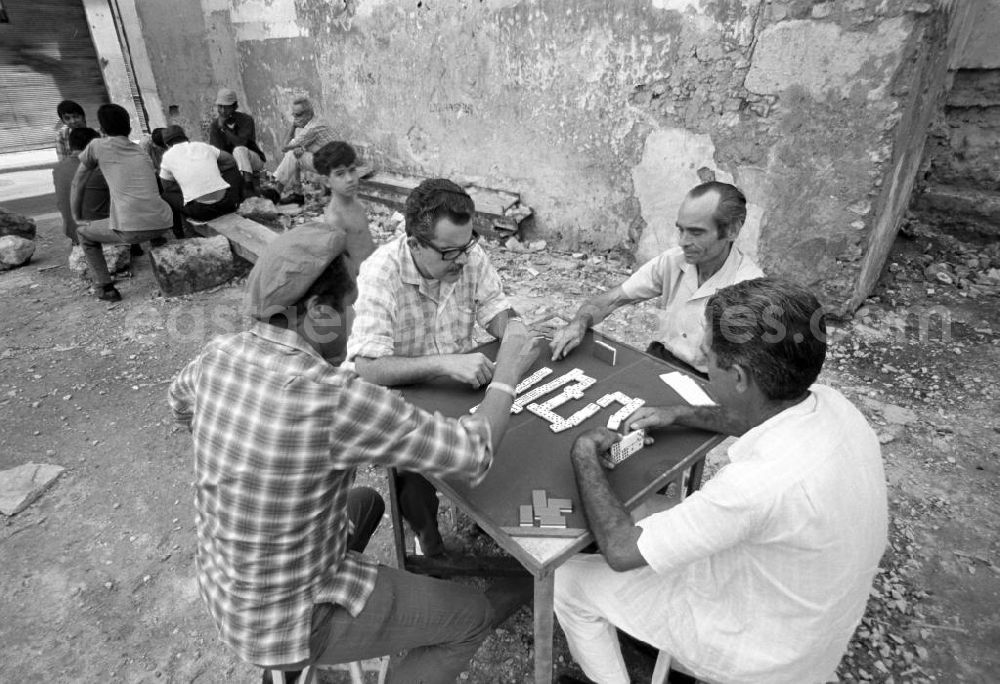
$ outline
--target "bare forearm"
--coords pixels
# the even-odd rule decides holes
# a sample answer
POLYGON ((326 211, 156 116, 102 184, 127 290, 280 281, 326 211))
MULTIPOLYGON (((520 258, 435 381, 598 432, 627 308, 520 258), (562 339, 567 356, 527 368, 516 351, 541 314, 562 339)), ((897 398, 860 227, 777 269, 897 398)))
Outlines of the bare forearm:
POLYGON ((633 301, 625 297, 621 290, 620 285, 589 300, 580 306, 573 320, 585 327, 591 327, 601 322, 618 308, 633 301))
POLYGON ((598 545, 611 567, 616 570, 630 569, 643 564, 636 546, 640 531, 633 523, 629 514, 611 489, 606 473, 599 462, 592 442, 574 444, 572 459, 578 490, 582 499, 585 516, 598 545))
POLYGON ((445 374, 442 365, 442 355, 429 355, 417 357, 387 356, 375 358, 359 357, 354 360, 357 373, 368 382, 383 386, 395 386, 430 381, 445 374))
POLYGON ((706 430, 732 436, 739 436, 745 433, 750 426, 733 413, 720 407, 699 407, 685 406, 683 407, 676 407, 677 415, 675 422, 683 426, 706 430))
POLYGON ((519 314, 512 309, 506 309, 498 314, 486 324, 486 329, 491 335, 497 339, 502 339, 506 330, 508 321, 515 318, 519 318, 519 314))

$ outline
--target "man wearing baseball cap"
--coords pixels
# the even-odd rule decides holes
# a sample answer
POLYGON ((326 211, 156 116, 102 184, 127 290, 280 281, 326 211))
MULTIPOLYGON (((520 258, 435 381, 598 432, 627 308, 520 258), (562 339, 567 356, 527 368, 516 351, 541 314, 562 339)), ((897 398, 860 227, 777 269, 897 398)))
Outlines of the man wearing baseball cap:
POLYGON ((484 594, 477 589, 382 566, 362 552, 385 507, 371 489, 353 487, 358 466, 379 464, 479 482, 489 469, 493 453, 506 428, 515 385, 538 354, 537 342, 521 323, 511 322, 499 350, 493 380, 477 413, 457 420, 421 410, 387 389, 363 381, 353 372, 324 360, 342 355, 351 326, 357 261, 371 251, 371 238, 314 222, 277 236, 260 256, 247 281, 246 303, 254 321, 249 331, 217 337, 175 379, 168 396, 176 419, 191 430, 194 444, 198 547, 196 557, 200 590, 223 640, 245 661, 270 669, 299 670, 309 663, 341 663, 390 653, 393 681, 454 682, 489 631, 530 595, 530 583, 495 585, 484 594))
POLYGON ((213 146, 232 154, 243 177, 245 189, 256 194, 259 185, 255 181, 263 167, 266 157, 256 142, 255 122, 252 116, 237 111, 238 104, 236 91, 228 88, 221 88, 217 94, 215 103, 217 116, 212 122, 209 129, 209 143, 213 146))

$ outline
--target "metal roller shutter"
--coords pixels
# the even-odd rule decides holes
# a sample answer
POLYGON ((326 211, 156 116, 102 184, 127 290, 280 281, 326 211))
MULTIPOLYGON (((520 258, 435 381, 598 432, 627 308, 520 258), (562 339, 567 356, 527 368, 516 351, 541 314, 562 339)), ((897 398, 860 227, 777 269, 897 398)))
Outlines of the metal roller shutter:
POLYGON ((0 0, 9 22, 0 23, 0 153, 50 147, 54 145, 57 104, 64 99, 75 100, 85 109, 89 126, 97 129, 96 112, 99 105, 109 101, 81 0, 0 0))

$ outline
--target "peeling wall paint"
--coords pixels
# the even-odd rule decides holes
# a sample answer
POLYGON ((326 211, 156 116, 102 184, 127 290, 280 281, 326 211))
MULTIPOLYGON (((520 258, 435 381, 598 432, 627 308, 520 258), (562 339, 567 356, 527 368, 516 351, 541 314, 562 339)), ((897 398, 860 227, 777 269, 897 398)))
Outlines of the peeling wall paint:
POLYGON ((898 206, 880 198, 898 142, 895 132, 909 99, 895 90, 918 48, 913 39, 927 24, 928 4, 914 0, 850 0, 816 3, 793 0, 485 0, 201 0, 185 0, 184 23, 165 21, 176 3, 136 2, 160 35, 146 38, 160 48, 191 39, 201 44, 154 65, 163 102, 175 101, 183 91, 207 101, 212 70, 240 71, 241 108, 256 115, 265 150, 272 153, 286 130, 290 98, 299 92, 312 95, 321 114, 380 167, 423 175, 439 175, 518 192, 535 211, 537 230, 552 242, 571 249, 630 248, 641 262, 673 242, 676 207, 703 167, 736 181, 749 194, 751 219, 739 239, 771 273, 789 276, 816 288, 831 303, 843 303, 854 293, 860 261, 881 207, 898 206))

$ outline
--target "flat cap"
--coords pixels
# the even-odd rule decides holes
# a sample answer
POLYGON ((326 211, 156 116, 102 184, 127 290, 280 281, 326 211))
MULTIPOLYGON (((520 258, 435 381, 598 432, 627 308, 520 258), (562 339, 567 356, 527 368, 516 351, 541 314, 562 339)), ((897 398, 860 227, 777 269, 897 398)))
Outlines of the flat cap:
POLYGON ((162 139, 165 146, 169 146, 175 143, 187 141, 188 139, 184 130, 181 126, 175 125, 170 125, 163 130, 162 135, 162 139))
POLYGON ((234 90, 227 88, 222 88, 218 91, 215 105, 234 105, 237 101, 237 95, 234 90))
POLYGON ((346 236, 343 230, 318 221, 300 225, 287 232, 277 235, 260 254, 247 280, 245 299, 245 305, 249 315, 259 320, 265 320, 295 305, 336 257, 346 251, 346 236))

